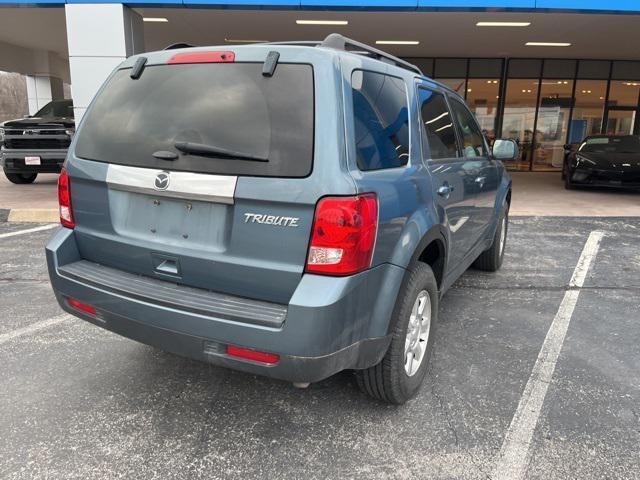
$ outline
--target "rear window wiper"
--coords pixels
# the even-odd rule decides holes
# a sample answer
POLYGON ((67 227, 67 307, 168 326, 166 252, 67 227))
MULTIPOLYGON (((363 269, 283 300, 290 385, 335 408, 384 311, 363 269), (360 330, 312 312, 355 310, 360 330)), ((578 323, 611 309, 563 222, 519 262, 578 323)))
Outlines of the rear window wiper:
POLYGON ((246 153, 230 150, 215 146, 191 142, 175 142, 174 147, 184 153, 209 157, 222 157, 226 159, 232 159, 252 161, 263 162, 268 162, 268 158, 246 153))

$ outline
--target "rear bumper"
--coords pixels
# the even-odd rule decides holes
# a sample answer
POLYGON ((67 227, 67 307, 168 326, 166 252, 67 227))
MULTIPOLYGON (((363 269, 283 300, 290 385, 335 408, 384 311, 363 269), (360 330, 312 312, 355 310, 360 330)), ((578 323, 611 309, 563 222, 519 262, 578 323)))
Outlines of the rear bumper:
POLYGON ((64 310, 96 325, 137 341, 181 355, 221 366, 294 382, 316 382, 342 370, 366 368, 380 362, 390 342, 388 334, 389 322, 405 269, 391 265, 382 265, 352 277, 338 278, 304 275, 288 306, 272 305, 285 311, 284 320, 277 326, 249 318, 219 314, 213 311, 188 310, 137 295, 114 289, 113 284, 101 284, 68 275, 66 266, 82 260, 77 248, 73 231, 61 228, 52 238, 46 249, 50 278, 59 303, 64 310), (269 366, 226 356, 226 346, 230 344, 280 355, 279 363, 269 366), (69 296, 96 307, 97 316, 88 315, 71 308, 66 301, 69 296))
POLYGON ((8 173, 59 173, 66 157, 67 149, 55 150, 46 150, 32 149, 28 150, 6 149, 0 150, 0 160, 4 169, 8 173), (36 156, 41 158, 42 165, 25 165, 25 157, 36 156))

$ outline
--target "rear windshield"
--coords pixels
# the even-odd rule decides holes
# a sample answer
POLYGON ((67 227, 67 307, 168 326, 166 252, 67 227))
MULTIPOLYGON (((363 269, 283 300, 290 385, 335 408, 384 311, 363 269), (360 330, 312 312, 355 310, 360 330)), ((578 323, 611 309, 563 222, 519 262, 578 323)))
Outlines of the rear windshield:
POLYGON ((75 154, 82 158, 124 165, 196 172, 235 175, 293 177, 306 177, 312 169, 314 123, 313 70, 309 64, 279 64, 272 77, 262 76, 262 63, 220 63, 148 66, 138 80, 130 79, 130 69, 117 71, 97 99, 84 121, 76 146, 75 154), (205 154, 179 150, 176 145, 184 144, 211 147, 205 154), (163 151, 177 154, 177 159, 169 161, 155 158, 152 154, 163 151), (218 156, 220 149, 227 154, 218 156), (238 153, 230 156, 228 152, 238 153))

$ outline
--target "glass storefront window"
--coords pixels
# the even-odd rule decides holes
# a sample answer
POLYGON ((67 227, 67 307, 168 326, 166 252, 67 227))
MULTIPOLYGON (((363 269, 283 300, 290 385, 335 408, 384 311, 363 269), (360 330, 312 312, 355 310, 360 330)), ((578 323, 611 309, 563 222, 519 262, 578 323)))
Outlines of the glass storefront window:
POLYGON ((506 60, 495 58, 431 58, 413 60, 432 72, 436 80, 462 95, 474 113, 486 137, 491 141, 498 135, 516 140, 520 148, 520 162, 509 162, 509 168, 520 170, 556 170, 561 168, 564 160, 564 144, 579 144, 586 136, 600 134, 640 134, 640 61, 513 58, 506 60))
POLYGON ((551 80, 543 79, 541 82, 540 103, 538 112, 532 170, 548 170, 561 169, 564 157, 564 145, 566 141, 573 94, 573 80, 551 80))
POLYGON ((466 80, 463 78, 437 78, 436 80, 440 83, 445 85, 457 93, 464 98, 465 96, 466 80))
POLYGON ((515 139, 520 148, 520 159, 516 162, 509 162, 510 166, 519 170, 529 170, 532 154, 533 133, 535 118, 538 87, 538 79, 532 78, 528 79, 508 79, 507 84, 502 129, 502 137, 515 139))
POLYGON ((628 80, 630 81, 611 80, 610 89, 608 102, 608 106, 637 106, 640 95, 640 81, 636 81, 628 80))
POLYGON ((637 124, 638 108, 638 104, 640 97, 640 81, 634 80, 612 80, 610 84, 609 96, 606 108, 606 120, 605 133, 622 135, 629 134, 637 134, 639 129, 637 124))
POLYGON ((568 139, 568 143, 580 143, 586 136, 598 134, 601 132, 604 110, 607 80, 579 80, 576 82, 575 93, 574 108, 570 128, 570 134, 568 139))
POLYGON ((628 135, 636 133, 637 110, 633 109, 609 109, 606 128, 605 132, 610 135, 628 135))
POLYGON ((433 77, 434 73, 434 60, 430 58, 407 57, 403 59, 419 68, 425 76, 429 77, 433 77))
POLYGON ((486 78, 484 79, 469 79, 467 85, 467 93, 466 100, 469 107, 475 115, 482 130, 490 143, 496 138, 496 134, 495 130, 500 88, 500 80, 497 78, 486 78))

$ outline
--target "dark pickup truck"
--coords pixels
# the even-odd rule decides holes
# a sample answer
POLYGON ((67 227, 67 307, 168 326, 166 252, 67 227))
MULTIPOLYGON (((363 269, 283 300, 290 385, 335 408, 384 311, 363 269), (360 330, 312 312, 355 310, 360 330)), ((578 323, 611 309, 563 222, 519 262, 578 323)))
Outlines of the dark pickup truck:
POLYGON ((47 104, 33 116, 22 119, 12 120, 0 124, 0 158, 5 175, 12 183, 19 184, 33 183, 39 173, 59 173, 66 156, 75 128, 73 105, 72 100, 56 100, 47 104))

